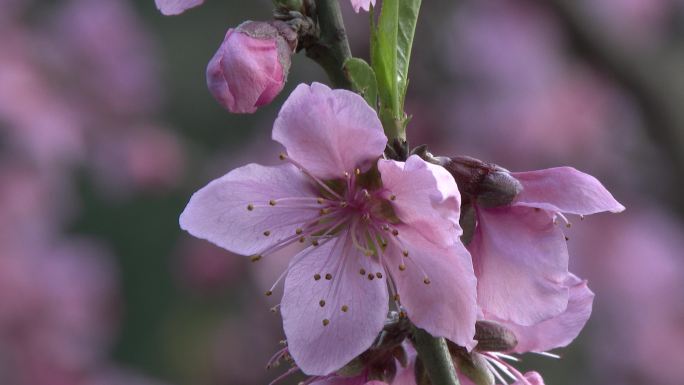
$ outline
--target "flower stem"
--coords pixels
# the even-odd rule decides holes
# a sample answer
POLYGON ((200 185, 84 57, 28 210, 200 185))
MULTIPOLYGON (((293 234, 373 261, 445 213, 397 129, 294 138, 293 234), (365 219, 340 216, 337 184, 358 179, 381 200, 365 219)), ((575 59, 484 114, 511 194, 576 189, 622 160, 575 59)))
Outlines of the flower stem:
POLYGON ((459 385, 455 369, 452 362, 445 339, 443 338, 434 337, 424 330, 414 327, 412 334, 412 338, 413 344, 428 374, 433 385, 459 385))
POLYGON ((320 32, 319 37, 314 43, 306 47, 306 52, 307 56, 318 63, 325 71, 333 84, 334 87, 339 88, 351 89, 351 83, 345 75, 343 67, 347 59, 352 57, 343 21, 339 4, 339 0, 315 0, 317 19, 320 32))

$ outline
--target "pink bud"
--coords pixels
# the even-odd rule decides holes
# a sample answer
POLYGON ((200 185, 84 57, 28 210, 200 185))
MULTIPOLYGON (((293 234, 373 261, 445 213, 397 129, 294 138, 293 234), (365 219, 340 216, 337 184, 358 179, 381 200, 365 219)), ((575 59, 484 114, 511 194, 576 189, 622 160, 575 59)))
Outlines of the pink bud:
POLYGON ((234 29, 228 30, 223 43, 208 65, 206 77, 209 90, 219 103, 233 113, 254 113, 258 107, 270 103, 283 88, 291 62, 291 57, 296 40, 296 36, 288 36, 287 40, 280 32, 289 32, 282 28, 277 28, 272 23, 247 21, 234 29))

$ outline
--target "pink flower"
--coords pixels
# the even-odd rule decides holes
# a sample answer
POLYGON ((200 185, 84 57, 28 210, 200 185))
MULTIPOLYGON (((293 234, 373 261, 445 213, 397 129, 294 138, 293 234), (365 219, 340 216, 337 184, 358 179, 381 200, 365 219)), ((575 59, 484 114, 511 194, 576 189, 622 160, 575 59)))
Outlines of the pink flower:
POLYGON ((620 212, 625 208, 593 177, 569 167, 562 167, 529 172, 511 173, 498 166, 467 157, 437 158, 437 161, 452 173, 464 194, 465 217, 473 219, 466 227, 473 231, 468 247, 473 257, 473 262, 478 281, 478 301, 486 319, 494 318, 527 326, 533 325, 560 314, 566 310, 570 296, 570 289, 568 285, 568 251, 564 234, 556 224, 558 216, 571 226, 562 213, 568 213, 583 216, 603 211, 620 212))
POLYGON ((291 62, 291 58, 296 40, 296 36, 291 36, 294 32, 289 27, 277 28, 285 24, 277 22, 271 23, 247 21, 234 29, 229 29, 221 46, 209 63, 207 68, 206 75, 208 87, 211 93, 220 104, 233 113, 253 113, 259 107, 270 103, 280 92, 284 85, 291 62), (282 36, 287 35, 287 40, 282 36))
POLYGON ((162 14, 169 16, 173 15, 177 15, 182 13, 186 10, 200 5, 205 1, 203 0, 155 0, 156 5, 162 14))
POLYGON ((591 313, 594 296, 593 292, 587 288, 586 282, 569 273, 564 282, 570 293, 568 305, 565 311, 558 315, 530 326, 524 326, 509 321, 505 321, 494 318, 488 318, 484 321, 478 321, 476 337, 478 344, 473 353, 457 352, 454 363, 461 368, 462 384, 473 384, 466 374, 477 373, 481 376, 496 378, 502 383, 507 383, 504 377, 509 377, 515 384, 526 385, 544 384, 541 376, 535 372, 530 372, 523 375, 507 361, 518 362, 517 358, 505 353, 526 353, 533 352, 559 358, 545 351, 566 346, 575 339, 586 323, 591 313), (473 368, 472 362, 480 362, 479 370, 463 370, 463 367, 473 368))
POLYGON ((310 375, 326 375, 342 367, 369 347, 382 328, 389 309, 390 295, 396 306, 406 311, 413 323, 434 335, 445 337, 464 346, 472 347, 476 312, 474 275, 469 254, 458 239, 462 231, 458 224, 460 195, 451 175, 443 169, 414 156, 403 162, 380 159, 387 142, 377 115, 360 96, 345 90, 333 90, 316 82, 311 86, 299 85, 284 104, 274 125, 273 138, 286 148, 288 164, 268 167, 252 164, 233 170, 195 193, 180 218, 181 228, 238 254, 249 255, 256 261, 298 241, 309 246, 294 256, 285 272, 284 294, 280 305, 290 352, 301 369, 310 375))
POLYGON ((376 0, 351 0, 352 6, 357 13, 362 9, 366 11, 369 11, 371 6, 375 6, 376 0))

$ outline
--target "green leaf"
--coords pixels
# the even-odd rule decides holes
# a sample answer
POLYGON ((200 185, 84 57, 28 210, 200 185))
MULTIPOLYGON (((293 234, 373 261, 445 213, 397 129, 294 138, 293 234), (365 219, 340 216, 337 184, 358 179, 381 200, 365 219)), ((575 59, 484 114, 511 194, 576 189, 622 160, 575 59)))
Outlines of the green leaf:
POLYGON ((378 89, 376 75, 372 68, 364 60, 357 58, 350 58, 344 64, 343 68, 345 75, 352 85, 354 91, 362 95, 369 105, 375 109, 377 109, 377 99, 378 89))
POLYGON ((402 106, 408 85, 408 70, 417 21, 422 0, 399 0, 398 19, 397 52, 397 64, 398 86, 401 98, 402 106))
POLYGON ((390 110, 394 116, 399 116, 401 107, 397 79, 397 46, 398 32, 399 2, 404 0, 384 0, 382 3, 382 9, 377 26, 372 26, 371 43, 371 62, 377 76, 378 90, 382 107, 390 110))

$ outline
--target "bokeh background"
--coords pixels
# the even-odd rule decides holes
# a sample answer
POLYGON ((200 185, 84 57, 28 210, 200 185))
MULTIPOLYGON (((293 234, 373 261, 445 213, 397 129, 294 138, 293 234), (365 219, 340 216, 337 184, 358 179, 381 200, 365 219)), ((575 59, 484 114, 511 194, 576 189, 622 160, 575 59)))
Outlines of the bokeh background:
MULTIPOLYGON (((265 363, 283 338, 279 320, 262 294, 282 268, 284 258, 256 265, 181 232, 176 220, 192 192, 235 166, 249 162, 275 163, 279 149, 269 140, 272 123, 287 94, 300 82, 325 81, 322 71, 300 54, 295 58, 286 89, 273 104, 250 116, 231 115, 214 102, 205 87, 204 70, 228 28, 248 19, 269 19, 271 1, 206 0, 206 5, 176 17, 161 17, 152 0, 0 0, 0 385, 241 385, 266 384, 283 370, 265 371, 265 363)), ((684 119, 684 2, 680 0, 425 0, 415 45, 407 107, 413 118, 408 132, 413 145, 427 143, 435 155, 467 154, 519 171, 569 164, 598 177, 628 209, 624 214, 574 218, 569 232, 573 271, 588 279, 597 296, 589 325, 572 347, 560 350, 561 360, 525 355, 521 367, 538 369, 552 385, 681 385, 684 381, 684 119)), ((354 55, 367 58, 367 15, 355 15, 345 0, 341 1, 354 55)))

